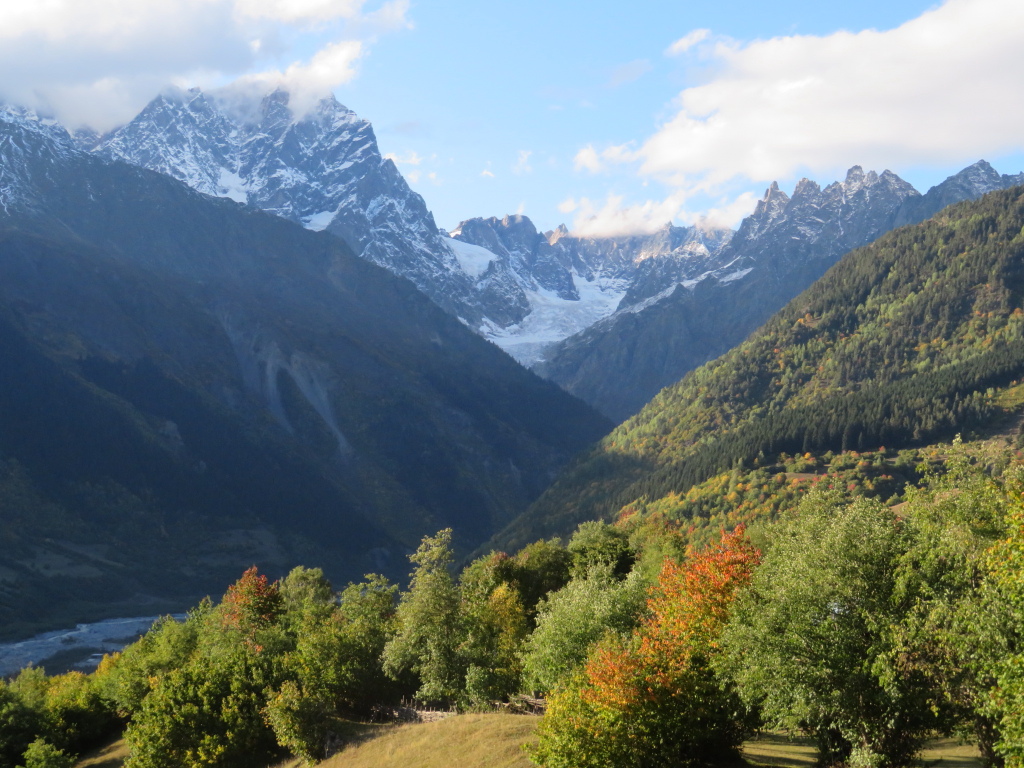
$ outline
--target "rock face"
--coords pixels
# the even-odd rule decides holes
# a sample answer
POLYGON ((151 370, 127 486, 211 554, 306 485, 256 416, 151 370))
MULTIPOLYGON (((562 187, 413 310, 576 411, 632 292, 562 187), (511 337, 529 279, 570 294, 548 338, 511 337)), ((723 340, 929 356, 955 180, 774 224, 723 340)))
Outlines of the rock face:
POLYGON ((590 408, 529 372, 446 313, 406 281, 355 255, 341 239, 225 199, 210 198, 169 177, 85 152, 57 125, 20 110, 0 109, 0 469, 0 531, 5 551, 0 627, 29 614, 46 623, 67 605, 82 606, 81 621, 137 608, 141 599, 161 599, 159 610, 180 609, 220 590, 254 562, 278 577, 292 565, 322 566, 340 583, 373 571, 405 575, 404 555, 425 535, 451 525, 458 548, 466 553, 526 507, 569 458, 612 426, 590 408))

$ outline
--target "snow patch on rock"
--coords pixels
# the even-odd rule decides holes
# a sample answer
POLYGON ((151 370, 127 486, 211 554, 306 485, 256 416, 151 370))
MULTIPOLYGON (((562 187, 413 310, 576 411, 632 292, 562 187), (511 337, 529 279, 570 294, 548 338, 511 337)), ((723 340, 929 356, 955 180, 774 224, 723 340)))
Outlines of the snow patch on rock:
POLYGON ((482 247, 467 243, 448 237, 442 237, 443 242, 451 248, 463 272, 474 278, 480 278, 497 258, 496 254, 482 247))

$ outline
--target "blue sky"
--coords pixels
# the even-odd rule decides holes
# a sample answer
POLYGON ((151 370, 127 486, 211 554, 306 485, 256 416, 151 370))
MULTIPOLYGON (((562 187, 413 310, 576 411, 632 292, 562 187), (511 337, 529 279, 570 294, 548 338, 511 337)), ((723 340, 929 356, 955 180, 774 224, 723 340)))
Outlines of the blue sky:
POLYGON ((240 78, 333 90, 339 100, 373 122, 382 152, 390 154, 445 228, 469 217, 524 212, 543 230, 564 222, 582 233, 603 234, 649 229, 668 220, 687 224, 703 216, 734 225, 774 179, 788 191, 802 175, 827 184, 855 164, 880 171, 888 167, 922 190, 982 156, 1004 173, 1024 171, 1024 13, 1018 0, 972 0, 835 3, 790 2, 501 2, 374 0, 178 0, 139 6, 136 0, 53 0, 45 13, 0 6, 0 73, 0 96, 51 108, 66 122, 111 123, 126 119, 165 84, 214 86, 240 78))
MULTIPOLYGON (((696 28, 742 41, 795 34, 830 34, 840 29, 891 28, 930 8, 930 2, 673 2, 638 0, 632 2, 488 3, 485 14, 477 1, 414 5, 408 14, 416 27, 381 40, 362 64, 360 77, 337 91, 338 98, 373 122, 382 150, 403 159, 420 158, 420 165, 400 164, 435 212, 439 225, 449 227, 469 215, 500 216, 522 210, 545 230, 573 217, 557 208, 567 197, 603 199, 611 192, 636 203, 668 192, 661 184, 628 172, 596 177, 574 169, 573 158, 584 145, 614 145, 643 140, 674 113, 673 102, 683 88, 706 78, 705 63, 694 57, 667 57, 664 52, 671 44, 696 28), (530 153, 525 166, 517 168, 523 151, 530 153)), ((765 184, 753 186, 760 195, 765 184)))

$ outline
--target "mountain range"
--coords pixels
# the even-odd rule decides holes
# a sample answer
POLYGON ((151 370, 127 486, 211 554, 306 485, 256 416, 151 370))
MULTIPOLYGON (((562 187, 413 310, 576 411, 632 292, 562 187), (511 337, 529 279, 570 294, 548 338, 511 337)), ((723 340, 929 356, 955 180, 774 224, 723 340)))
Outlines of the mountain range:
POLYGON ((845 179, 824 187, 804 178, 789 197, 774 183, 737 231, 706 225, 679 227, 669 224, 652 234, 604 238, 576 238, 564 226, 542 234, 525 215, 470 219, 448 232, 438 229, 422 198, 410 189, 391 160, 381 155, 370 124, 332 98, 323 100, 306 116, 291 113, 287 93, 276 91, 257 101, 235 98, 228 90, 209 94, 195 90, 166 92, 148 105, 134 120, 102 137, 87 134, 79 139, 89 151, 168 174, 207 194, 227 197, 343 238, 358 255, 407 278, 444 309, 533 369, 619 422, 636 412, 654 395, 693 368, 732 348, 845 254, 897 226, 923 221, 946 205, 1019 183, 1020 176, 1001 176, 982 160, 922 195, 892 172, 865 172, 855 165, 845 179))
MULTIPOLYGON (((280 90, 254 102, 196 90, 165 92, 130 123, 105 135, 69 133, 54 121, 14 107, 0 109, 0 309, 0 540, 0 614, 9 633, 34 623, 53 624, 66 605, 89 617, 177 606, 231 579, 253 561, 276 573, 297 562, 323 564, 335 581, 373 570, 399 574, 403 557, 423 535, 451 525, 464 554, 505 528, 502 541, 566 531, 563 523, 611 513, 615 505, 696 482, 726 459, 749 462, 751 450, 777 450, 773 441, 855 444, 871 438, 861 422, 811 429, 742 419, 736 435, 674 431, 682 421, 708 429, 734 418, 729 401, 678 416, 677 403, 708 399, 701 366, 720 355, 734 368, 737 345, 811 284, 833 287, 808 322, 853 298, 818 278, 840 263, 883 279, 860 247, 908 232, 946 206, 1023 182, 980 161, 922 195, 894 174, 851 169, 844 180, 822 187, 805 178, 789 196, 774 183, 736 232, 703 224, 615 238, 579 238, 563 227, 542 233, 524 216, 469 218, 447 233, 378 147, 370 124, 331 98, 297 116, 280 90), (623 426, 549 488, 569 459, 611 429, 611 421, 561 390, 570 391, 623 426), (659 444, 665 434, 687 454, 652 456, 635 445, 659 444)), ((957 415, 988 413, 969 387, 940 392, 957 415)), ((741 384, 725 377, 711 388, 739 397, 752 414, 776 406, 749 399, 741 384)), ((1004 360, 985 360, 981 379, 1002 381, 1004 360)), ((936 427, 898 423, 898 440, 936 427)), ((1009 277, 999 291, 1015 296, 1009 277)))
POLYGON ((982 160, 943 182, 922 196, 913 187, 889 171, 878 174, 853 166, 844 180, 822 187, 807 178, 798 183, 791 198, 773 184, 716 258, 726 266, 697 280, 639 283, 623 299, 616 312, 551 348, 534 369, 619 422, 640 410, 660 390, 675 383, 689 371, 735 347, 791 299, 820 277, 848 251, 868 244, 895 227, 922 221, 947 205, 1024 182, 1024 176, 1001 176, 982 160))
POLYGON ((723 228, 667 228, 654 236, 599 240, 572 238, 562 229, 540 235, 525 216, 466 220, 450 234, 438 229, 422 198, 411 190, 391 159, 381 156, 371 125, 331 97, 321 100, 307 115, 292 114, 287 92, 276 91, 259 100, 239 99, 228 90, 208 94, 196 90, 170 90, 157 97, 129 123, 103 136, 80 134, 80 146, 106 158, 124 161, 169 175, 206 194, 235 200, 343 238, 356 254, 410 280, 440 306, 529 366, 538 360, 544 349, 612 312, 648 259, 658 256, 658 269, 668 279, 688 279, 715 266, 708 263, 732 233, 723 228))

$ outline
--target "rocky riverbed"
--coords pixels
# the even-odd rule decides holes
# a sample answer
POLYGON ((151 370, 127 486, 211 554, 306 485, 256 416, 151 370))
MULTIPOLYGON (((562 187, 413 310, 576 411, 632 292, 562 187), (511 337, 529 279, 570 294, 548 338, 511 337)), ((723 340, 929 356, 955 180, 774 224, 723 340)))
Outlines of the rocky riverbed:
MULTIPOLYGON (((102 658, 103 654, 118 651, 135 640, 147 631, 158 617, 151 616, 107 620, 98 622, 78 624, 75 628, 46 632, 21 641, 0 643, 0 677, 12 676, 29 664, 45 668, 48 674, 57 674, 71 670, 92 671, 102 658)), ((174 618, 185 618, 181 615, 174 618)))

